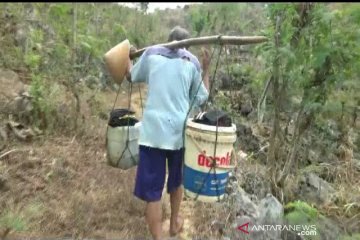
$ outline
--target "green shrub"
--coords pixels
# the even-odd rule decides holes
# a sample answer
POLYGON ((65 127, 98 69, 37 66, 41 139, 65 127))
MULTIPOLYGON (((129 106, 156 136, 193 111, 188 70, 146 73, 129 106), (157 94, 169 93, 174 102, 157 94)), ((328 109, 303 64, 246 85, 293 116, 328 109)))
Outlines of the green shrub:
POLYGON ((5 229, 9 229, 17 231, 23 231, 27 230, 27 224, 25 220, 20 216, 10 211, 6 211, 1 217, 0 215, 0 228, 5 229))

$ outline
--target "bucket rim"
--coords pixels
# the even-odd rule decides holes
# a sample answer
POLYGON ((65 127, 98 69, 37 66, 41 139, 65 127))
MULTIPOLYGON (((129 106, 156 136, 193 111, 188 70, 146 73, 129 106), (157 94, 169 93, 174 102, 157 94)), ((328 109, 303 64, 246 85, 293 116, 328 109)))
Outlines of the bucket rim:
MULTIPOLYGON (((207 125, 199 123, 193 122, 193 118, 189 118, 187 122, 187 127, 191 127, 193 128, 202 130, 207 131, 216 132, 216 126, 207 125)), ((236 126, 233 122, 231 126, 232 127, 218 127, 218 132, 225 133, 235 133, 236 131, 236 126)))

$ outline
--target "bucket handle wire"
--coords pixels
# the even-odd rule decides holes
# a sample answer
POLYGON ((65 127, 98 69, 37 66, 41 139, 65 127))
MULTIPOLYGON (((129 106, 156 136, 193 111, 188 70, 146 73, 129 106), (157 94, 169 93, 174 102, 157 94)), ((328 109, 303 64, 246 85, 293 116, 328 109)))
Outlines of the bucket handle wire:
MULTIPOLYGON (((211 167, 204 180, 201 187, 198 192, 195 198, 195 200, 197 200, 202 189, 210 174, 211 170, 215 171, 214 172, 214 176, 216 183, 217 181, 216 188, 216 189, 218 201, 220 201, 220 200, 217 177, 216 174, 216 163, 214 159, 211 164, 211 167)), ((209 99, 210 100, 213 87, 215 80, 216 73, 217 71, 220 58, 223 47, 221 43, 219 44, 220 48, 214 72, 213 78, 211 82, 209 94, 209 96, 205 104, 205 111, 206 109, 207 111, 209 99)), ((198 85, 196 93, 192 101, 191 102, 189 110, 187 114, 184 122, 183 135, 183 144, 185 141, 185 136, 186 122, 191 110, 195 100, 196 96, 199 91, 202 81, 200 81, 199 85, 198 85)), ((217 120, 216 131, 216 137, 214 151, 214 158, 215 158, 217 146, 218 128, 218 122, 217 120)), ((212 59, 215 49, 214 49, 211 55, 210 59, 212 59)), ((183 155, 183 168, 184 166, 184 162, 185 152, 183 155)), ((218 39, 220 40, 221 36, 221 34, 218 39)), ((202 152, 200 147, 200 152, 202 152)), ((184 176, 184 171, 183 173, 183 178, 184 176)))
MULTIPOLYGON (((116 164, 114 164, 110 161, 111 162, 108 161, 110 165, 115 167, 119 167, 120 162, 124 155, 126 150, 129 152, 131 157, 132 163, 134 166, 137 165, 137 162, 134 156, 129 147, 129 138, 130 122, 130 118, 128 118, 127 129, 127 135, 125 145, 125 147, 122 152, 121 155, 117 161, 116 164)), ((128 110, 130 110, 131 104, 131 100, 133 84, 130 80, 129 86, 128 93, 129 91, 128 98, 128 110)), ((121 89, 119 85, 119 87, 115 100, 113 104, 112 111, 115 109, 116 102, 121 89)), ((143 108, 141 92, 140 85, 139 87, 140 98, 141 104, 142 112, 143 114, 143 108)), ((109 128, 109 126, 108 125, 107 128, 107 132, 109 128)), ((108 143, 106 138, 106 145, 108 143)))

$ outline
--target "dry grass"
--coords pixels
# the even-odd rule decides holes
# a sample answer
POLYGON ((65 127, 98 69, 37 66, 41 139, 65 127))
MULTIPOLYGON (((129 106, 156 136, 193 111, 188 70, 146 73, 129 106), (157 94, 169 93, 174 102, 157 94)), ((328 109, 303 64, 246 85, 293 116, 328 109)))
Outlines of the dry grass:
POLYGON ((228 222, 228 218, 231 213, 233 209, 228 207, 225 202, 215 203, 211 203, 193 202, 194 207, 193 220, 192 220, 196 230, 194 234, 195 239, 220 239, 225 230, 229 229, 228 222))
POLYGON ((332 169, 330 178, 334 179, 334 184, 337 191, 336 196, 336 204, 329 206, 324 206, 321 210, 327 215, 332 217, 337 220, 339 224, 345 232, 360 232, 360 172, 353 168, 351 162, 339 162, 338 164, 331 166, 332 169))
MULTIPOLYGON (((0 160, 0 172, 5 181, 5 189, 0 189, 0 217, 9 212, 21 218, 22 223, 26 224, 24 235, 31 236, 64 237, 68 236, 79 237, 125 238, 149 237, 146 224, 143 217, 144 209, 144 203, 132 196, 136 168, 126 171, 113 168, 106 164, 105 151, 105 141, 106 121, 91 117, 91 113, 83 106, 83 114, 87 115, 86 123, 77 133, 70 136, 47 136, 31 143, 21 143, 14 141, 7 145, 22 150, 10 154, 0 160), (36 205, 40 214, 30 214, 25 210, 36 205)), ((105 103, 105 98, 101 98, 104 111, 111 109, 115 94, 111 93, 106 98, 112 100, 105 103)), ((125 100, 125 94, 121 94, 116 106, 122 106, 125 100)), ((20 230, 14 234, 21 234, 20 230)))
POLYGON ((132 196, 135 169, 123 171, 109 167, 105 162, 103 144, 101 139, 81 139, 81 143, 75 139, 72 144, 67 138, 47 139, 45 144, 37 143, 32 154, 24 153, 17 153, 7 158, 5 162, 6 166, 7 184, 11 189, 0 196, 0 205, 9 210, 10 204, 23 209, 33 202, 39 202, 42 207, 40 216, 31 217, 28 221, 34 223, 31 229, 43 236, 53 235, 64 236, 95 237, 99 231, 104 238, 104 233, 116 233, 117 237, 126 236, 146 236, 147 232, 142 216, 144 205, 132 196))

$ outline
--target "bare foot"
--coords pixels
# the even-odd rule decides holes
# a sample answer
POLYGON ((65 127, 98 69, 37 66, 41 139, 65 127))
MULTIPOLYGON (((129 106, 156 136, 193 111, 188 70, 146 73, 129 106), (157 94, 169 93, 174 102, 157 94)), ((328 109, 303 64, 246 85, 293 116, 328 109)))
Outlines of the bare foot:
POLYGON ((170 227, 170 235, 171 237, 176 236, 180 231, 181 233, 184 223, 184 219, 183 219, 180 217, 178 217, 176 223, 172 224, 171 222, 170 227))

